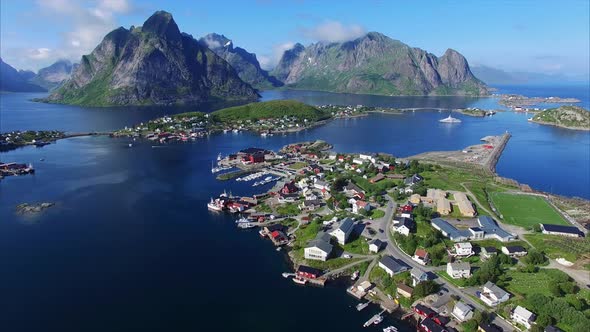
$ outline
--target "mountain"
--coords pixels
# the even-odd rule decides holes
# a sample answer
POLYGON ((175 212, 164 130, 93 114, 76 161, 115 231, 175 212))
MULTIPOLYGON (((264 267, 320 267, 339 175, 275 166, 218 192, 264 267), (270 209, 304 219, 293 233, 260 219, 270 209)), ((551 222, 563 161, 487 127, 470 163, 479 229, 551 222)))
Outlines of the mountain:
POLYGON ((71 74, 75 69, 79 65, 73 64, 68 60, 59 60, 51 65, 47 67, 40 69, 36 75, 30 79, 32 83, 34 83, 47 89, 51 90, 59 86, 63 83, 70 78, 71 74))
POLYGON ((413 48, 403 43, 376 32, 371 32, 352 41, 337 43, 318 42, 307 47, 298 44, 292 49, 285 52, 276 68, 270 73, 290 87, 305 89, 352 93, 361 93, 387 95, 484 95, 488 93, 486 86, 472 74, 466 59, 455 50, 448 49, 443 56, 439 57, 418 48, 413 48))
POLYGON ((573 76, 569 76, 561 74, 551 74, 517 71, 513 72, 509 72, 499 69, 481 65, 471 67, 473 74, 487 84, 492 85, 508 85, 531 84, 557 83, 576 82, 588 82, 589 78, 588 74, 581 74, 573 76))
POLYGON ((241 80, 235 70, 227 62, 189 35, 181 33, 171 14, 164 11, 158 11, 146 20, 142 27, 118 28, 107 34, 99 45, 88 55, 83 56, 80 64, 69 79, 44 101, 95 106, 120 105, 182 104, 225 99, 256 100, 259 96, 254 88, 241 80))
POLYGON ((18 71, 14 68, 6 63, 0 58, 0 91, 19 92, 43 92, 47 90, 37 85, 28 82, 27 80, 31 78, 31 73, 34 77, 34 73, 28 71, 18 71))
POLYGON ((245 49, 238 47, 234 47, 233 42, 225 36, 214 33, 211 33, 201 38, 199 41, 225 60, 235 69, 242 80, 257 88, 271 88, 281 86, 282 82, 271 76, 269 76, 268 72, 262 69, 254 53, 248 53, 245 49))

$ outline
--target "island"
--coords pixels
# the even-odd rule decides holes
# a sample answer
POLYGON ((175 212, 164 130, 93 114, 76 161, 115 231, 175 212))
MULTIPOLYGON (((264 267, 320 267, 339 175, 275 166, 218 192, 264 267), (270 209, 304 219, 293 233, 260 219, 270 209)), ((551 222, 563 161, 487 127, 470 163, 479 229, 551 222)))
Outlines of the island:
POLYGON ((0 151, 6 151, 15 149, 22 146, 33 145, 40 147, 50 144, 55 141, 67 137, 63 131, 54 131, 15 131, 4 133, 0 133, 0 151))
POLYGON ((498 111, 499 110, 485 110, 477 108, 468 108, 464 109, 456 109, 455 111, 462 114, 475 117, 480 117, 491 116, 495 115, 498 111))
POLYGON ((333 119, 364 116, 371 112, 395 113, 394 109, 364 106, 344 106, 332 105, 312 106, 295 100, 272 100, 274 101, 258 102, 218 110, 211 113, 191 112, 162 117, 133 127, 116 131, 112 135, 118 137, 139 137, 162 142, 194 139, 218 132, 232 132, 249 131, 257 133, 263 136, 300 131, 324 124, 333 119))
POLYGON ((590 111, 578 106, 563 106, 556 108, 548 109, 537 114, 528 120, 531 122, 548 125, 551 125, 563 128, 577 130, 590 130, 590 111))
POLYGON ((518 111, 522 110, 527 107, 544 103, 545 104, 552 104, 579 103, 580 100, 573 98, 549 97, 527 97, 522 95, 512 94, 501 94, 499 95, 494 95, 494 97, 500 98, 499 103, 500 104, 518 111))

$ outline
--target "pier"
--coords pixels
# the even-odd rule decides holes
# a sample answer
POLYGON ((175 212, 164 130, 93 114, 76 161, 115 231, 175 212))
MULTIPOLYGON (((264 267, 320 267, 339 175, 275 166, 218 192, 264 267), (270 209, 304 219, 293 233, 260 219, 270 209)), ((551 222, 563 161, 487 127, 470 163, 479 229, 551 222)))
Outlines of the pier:
POLYGON ((507 143, 511 137, 511 133, 507 132, 500 137, 500 140, 494 148, 490 155, 484 164, 484 165, 490 172, 495 173, 496 169, 496 165, 507 143))

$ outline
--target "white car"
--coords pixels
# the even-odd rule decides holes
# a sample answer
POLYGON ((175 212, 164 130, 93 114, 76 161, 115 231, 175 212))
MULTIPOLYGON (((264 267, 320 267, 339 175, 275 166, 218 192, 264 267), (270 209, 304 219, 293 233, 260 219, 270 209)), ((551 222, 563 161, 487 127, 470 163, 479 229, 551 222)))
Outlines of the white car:
POLYGON ((343 257, 344 258, 351 259, 352 257, 352 256, 348 254, 344 254, 343 257))

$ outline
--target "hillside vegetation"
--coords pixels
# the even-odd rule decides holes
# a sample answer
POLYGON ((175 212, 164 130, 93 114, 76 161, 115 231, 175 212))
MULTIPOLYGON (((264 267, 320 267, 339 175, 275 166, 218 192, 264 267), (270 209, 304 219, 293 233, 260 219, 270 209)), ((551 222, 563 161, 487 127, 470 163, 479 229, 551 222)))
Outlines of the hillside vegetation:
POLYGON ((228 122, 242 120, 253 120, 277 118, 288 117, 294 117, 301 120, 306 119, 313 122, 329 118, 331 115, 312 106, 293 100, 273 100, 275 101, 259 102, 222 109, 212 113, 216 120, 223 122, 228 122))
POLYGON ((532 118, 532 121, 543 124, 548 124, 571 129, 575 129, 590 130, 590 112, 582 107, 574 106, 562 106, 560 107, 546 110, 539 113, 532 118))

